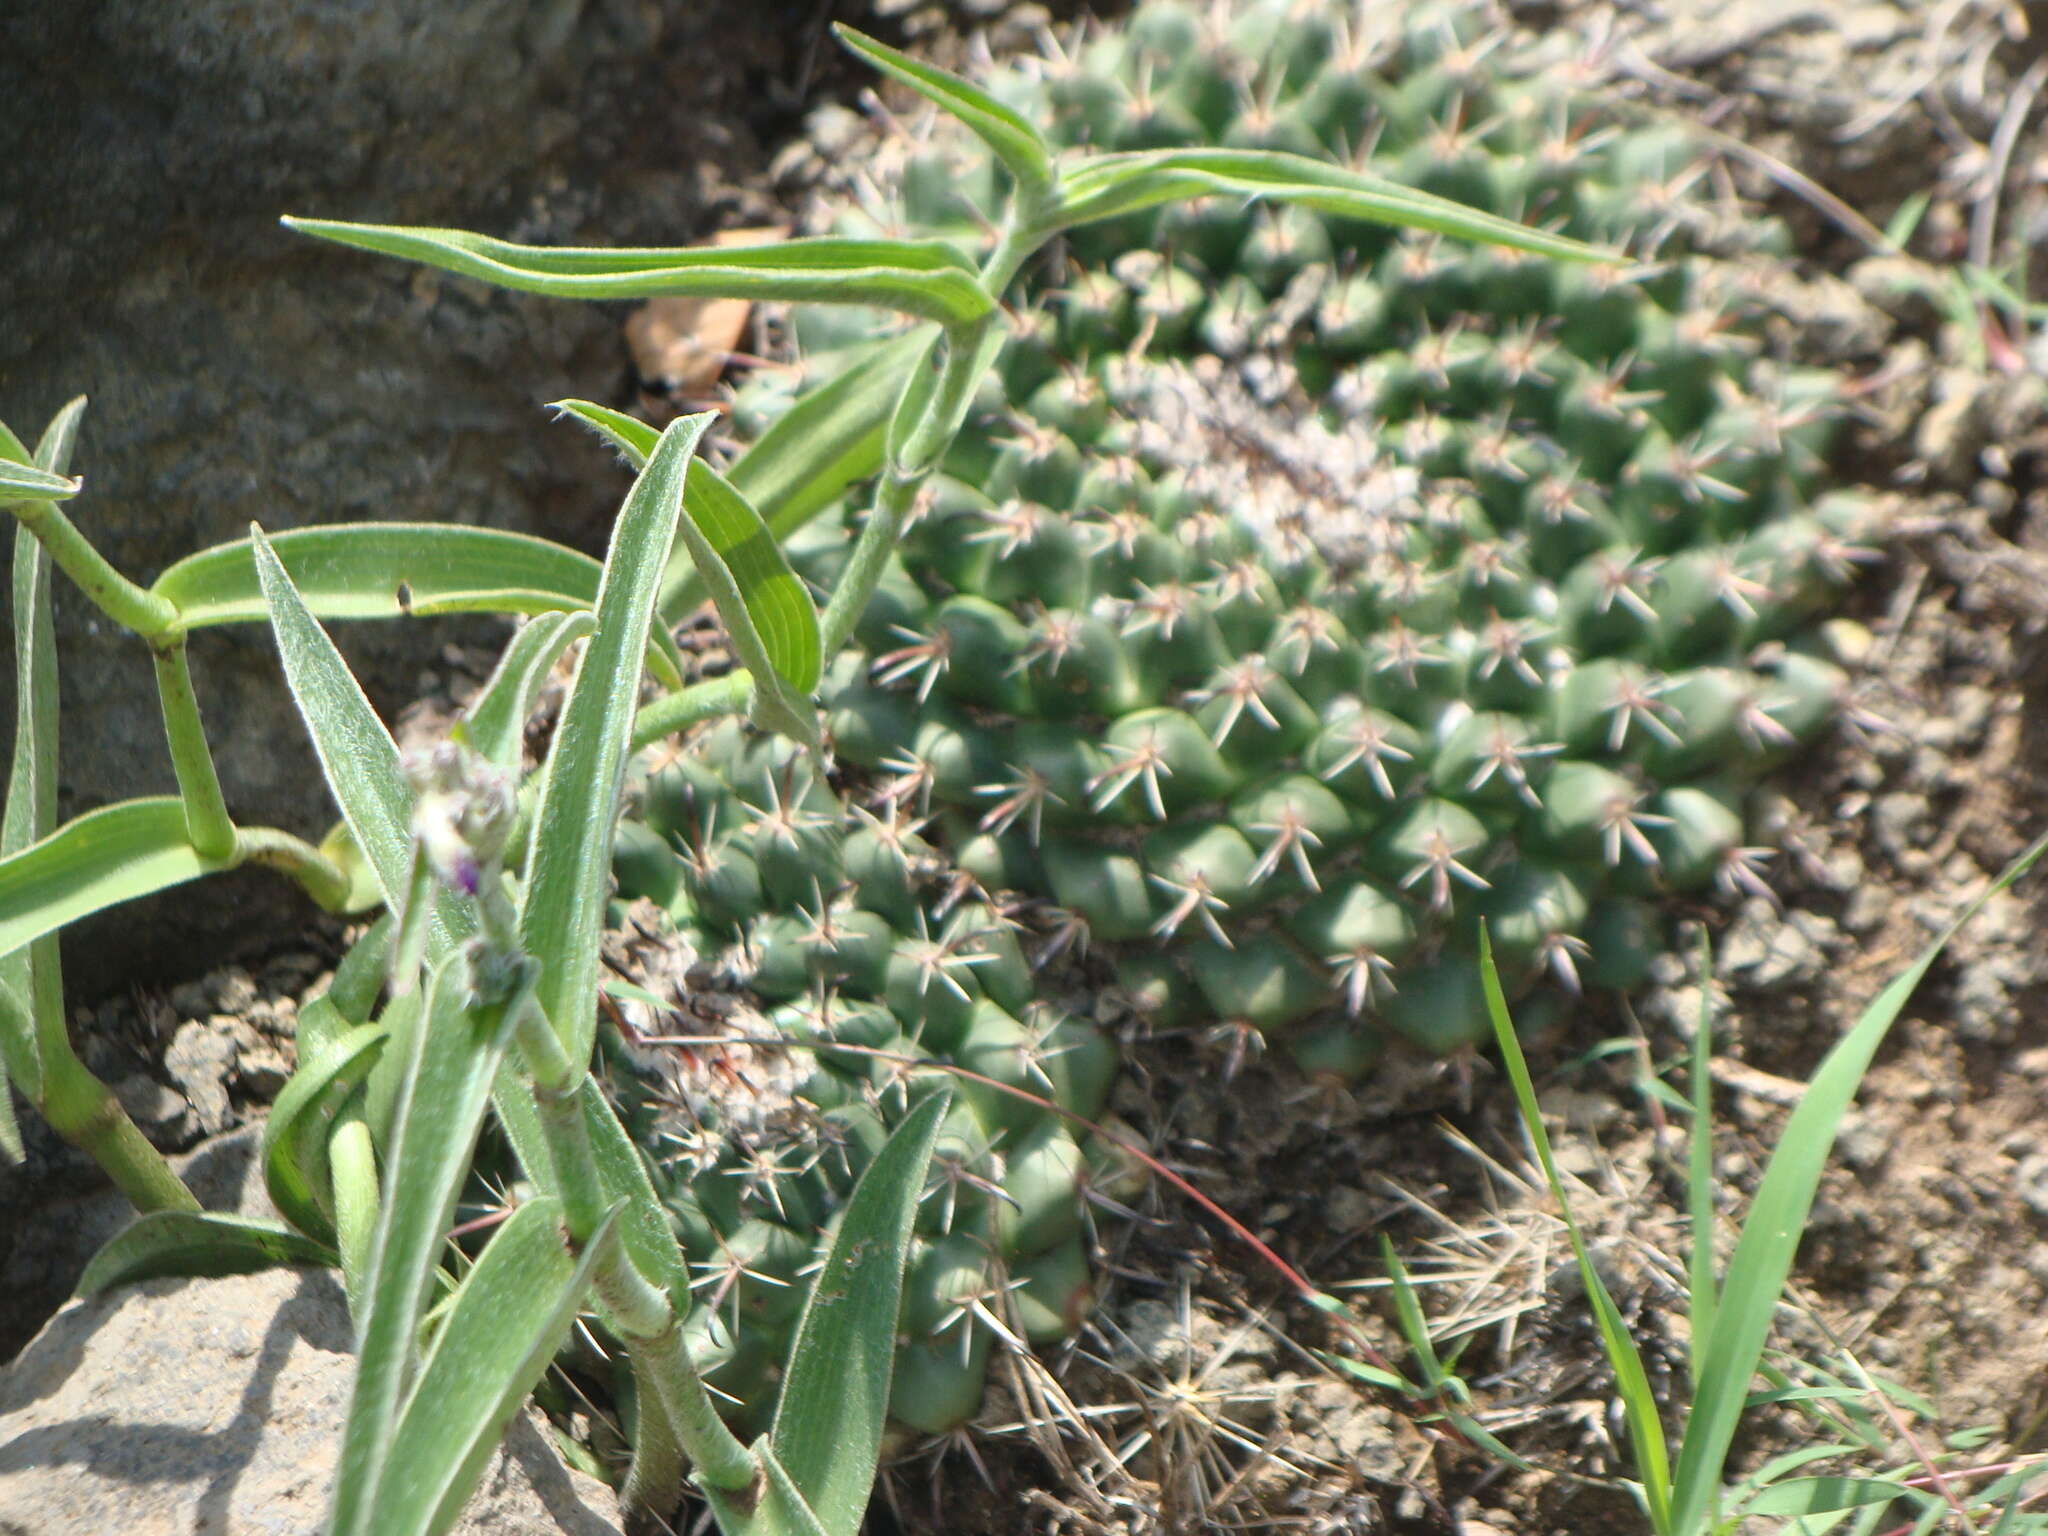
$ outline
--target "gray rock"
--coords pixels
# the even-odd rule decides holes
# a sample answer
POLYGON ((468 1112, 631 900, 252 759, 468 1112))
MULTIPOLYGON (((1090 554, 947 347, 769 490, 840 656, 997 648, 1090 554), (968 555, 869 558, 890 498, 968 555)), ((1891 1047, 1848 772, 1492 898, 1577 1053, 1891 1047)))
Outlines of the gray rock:
MULTIPOLYGON (((30 440, 69 396, 92 397, 76 464, 86 483, 73 515, 120 569, 145 583, 180 556, 247 531, 362 518, 442 519, 539 532, 598 552, 626 479, 603 449, 539 409, 571 392, 630 403, 621 309, 507 295, 284 232, 279 214, 467 226, 541 243, 685 244, 726 223, 762 222, 773 211, 747 186, 765 160, 749 124, 776 111, 773 86, 802 79, 812 7, 644 0, 82 0, 72 5, 0 7, 0 417, 30 440)), ((63 677, 63 813, 173 788, 146 650, 89 610, 60 577, 57 601, 63 677)), ((332 815, 260 625, 196 636, 193 667, 230 806, 239 818, 318 835, 332 815)), ((227 939, 275 936, 277 911, 297 900, 278 877, 251 871, 78 926, 68 944, 75 987, 88 997, 220 960, 227 939)), ((346 626, 340 639, 387 719, 413 696, 422 662, 452 638, 495 638, 493 620, 346 626)), ((13 719, 11 668, 0 666, 0 751, 13 719)))
MULTIPOLYGON (((56 1536, 120 1531, 127 1536, 310 1536, 322 1528, 353 1376, 352 1330, 341 1288, 327 1271, 294 1269, 212 1280, 157 1280, 72 1303, 0 1375, 0 1532, 56 1536)), ((469 1536, 618 1536, 618 1515, 611 1489, 562 1465, 534 1418, 517 1417, 456 1530, 469 1536)))
MULTIPOLYGON (((134 1209, 119 1191, 102 1186, 87 1194, 0 1208, 0 1320, 0 1360, 8 1357, 41 1326, 72 1290, 92 1255, 134 1217, 134 1209)), ((189 1153, 171 1159, 171 1165, 207 1210, 276 1219, 277 1213, 268 1196, 261 1169, 262 1126, 257 1123, 204 1143, 189 1153)))

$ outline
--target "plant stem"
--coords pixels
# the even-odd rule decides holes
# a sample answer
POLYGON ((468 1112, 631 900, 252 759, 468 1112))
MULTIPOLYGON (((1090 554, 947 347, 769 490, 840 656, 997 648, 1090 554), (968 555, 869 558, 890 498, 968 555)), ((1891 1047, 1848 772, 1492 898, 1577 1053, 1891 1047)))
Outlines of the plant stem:
POLYGON ((663 696, 642 708, 635 719, 630 748, 636 753, 659 740, 699 722, 722 715, 748 712, 753 686, 751 675, 743 669, 713 679, 702 681, 663 696))
POLYGON ((637 1413, 632 1436, 632 1460, 619 1498, 628 1515, 643 1510, 665 1518, 682 1500, 687 1462, 660 1395, 645 1385, 648 1378, 635 1358, 636 1375, 642 1385, 636 1396, 637 1413))
POLYGON ((902 524, 922 484, 923 476, 903 477, 892 467, 885 470, 883 481, 845 569, 821 617, 822 654, 831 658, 843 647, 865 609, 887 559, 900 538, 902 524))
POLYGON ((185 807, 187 837, 196 851, 208 859, 226 859, 236 846, 236 829, 225 804, 216 770, 207 743, 192 683, 185 640, 181 637, 151 646, 166 734, 181 797, 185 807))
POLYGON ((177 623, 178 611, 168 600, 133 584, 106 561, 62 511, 49 502, 9 503, 9 510, 38 538, 54 562, 102 612, 124 628, 154 642, 177 623))
POLYGON ((291 834, 268 827, 244 827, 236 829, 230 860, 235 864, 250 863, 275 869, 292 878, 323 911, 338 912, 346 905, 350 887, 347 875, 316 848, 291 834))
MULTIPOLYGON (((682 1317, 668 1292, 642 1275, 613 1227, 605 1237, 592 1269, 592 1283, 607 1323, 626 1342, 643 1393, 651 1386, 668 1421, 701 1477, 722 1490, 750 1488, 759 1472, 754 1458, 718 1417, 684 1340, 682 1317)), ((514 1036, 537 1077, 533 1097, 572 1239, 580 1244, 597 1231, 608 1211, 582 1107, 581 1076, 565 1084, 562 1064, 568 1061, 543 1010, 530 1006, 519 1009, 514 1036)))
POLYGON ((138 1210, 199 1210, 199 1203, 158 1151, 140 1132, 112 1092, 86 1069, 72 1049, 61 1008, 32 1014, 13 987, 0 981, 0 1040, 17 1083, 39 1083, 32 1102, 48 1123, 65 1140, 91 1156, 138 1210))

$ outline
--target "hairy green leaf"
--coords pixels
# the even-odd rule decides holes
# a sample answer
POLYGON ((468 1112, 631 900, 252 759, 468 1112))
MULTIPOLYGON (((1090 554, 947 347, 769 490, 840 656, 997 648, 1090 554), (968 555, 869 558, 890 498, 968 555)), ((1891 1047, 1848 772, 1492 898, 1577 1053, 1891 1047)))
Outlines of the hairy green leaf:
MULTIPOLYGON (((397 905, 404 897, 411 866, 411 793, 401 770, 398 749, 346 664, 298 592, 277 553, 260 529, 252 529, 256 564, 287 682, 323 767, 324 775, 360 852, 374 871, 387 904, 397 905)), ((438 907, 438 936, 443 945, 467 937, 477 929, 473 903, 443 898, 438 907)))
MULTIPOLYGON (((823 667, 815 609, 764 519, 732 483, 703 461, 692 463, 685 488, 685 518, 678 528, 678 540, 700 582, 710 591, 744 664, 759 683, 763 662, 799 699, 814 690, 823 667), (736 598, 737 610, 728 614, 726 606, 736 598)), ((651 426, 587 401, 564 400, 555 407, 592 427, 639 468, 646 464, 656 438, 651 426)))
POLYGON ((687 522, 679 531, 705 580, 744 662, 760 677, 756 659, 747 657, 746 650, 757 647, 768 669, 797 700, 808 696, 816 687, 823 668, 817 611, 763 518, 739 491, 705 462, 693 464, 686 494, 687 522), (739 610, 731 612, 721 592, 728 584, 712 567, 729 574, 729 584, 739 601, 739 610), (741 630, 751 630, 753 639, 742 645, 741 630))
POLYGON ((586 612, 540 615, 523 626, 504 650, 490 678, 469 705, 451 735, 500 767, 514 772, 520 767, 526 725, 551 670, 571 643, 590 634, 595 626, 594 616, 586 612))
MULTIPOLYGON (((785 539, 854 484, 880 471, 884 430, 911 370, 928 354, 936 334, 932 327, 922 327, 860 347, 856 359, 826 382, 802 394, 725 472, 732 486, 762 511, 778 540, 785 539)), ((664 611, 675 615, 678 603, 693 605, 702 596, 687 597, 664 590, 664 611)), ((679 573, 671 566, 671 583, 679 573)))
POLYGON ((1188 148, 1104 154, 1086 162, 1067 176, 1054 217, 1057 227, 1066 228, 1193 197, 1214 194, 1232 194, 1300 204, 1332 215, 1427 230, 1476 242, 1503 245, 1558 259, 1619 261, 1621 255, 1501 217, 1364 172, 1353 171, 1304 156, 1278 151, 1188 148))
POLYGON ((1021 187, 1036 193, 1050 187, 1055 176, 1051 149, 1032 123, 967 80, 887 46, 840 22, 832 29, 843 44, 879 70, 906 85, 960 121, 979 137, 1009 170, 1021 187))
POLYGON ((385 1158, 385 1176, 359 1332, 358 1371, 344 1434, 329 1529, 333 1536, 369 1536, 384 1529, 379 1515, 388 1493, 384 1480, 407 1384, 413 1379, 421 1318, 481 1123, 491 1084, 506 1050, 513 1010, 531 998, 527 991, 472 1007, 470 966, 456 953, 433 972, 420 1027, 414 1030, 385 1158))
POLYGON ((273 1221, 211 1212, 155 1211, 140 1216, 95 1253, 77 1284, 77 1294, 89 1297, 113 1286, 168 1276, 219 1277, 295 1265, 335 1266, 339 1259, 332 1249, 273 1221))
MULTIPOLYGON (((321 1188, 325 1165, 325 1138, 336 1110, 370 1071, 390 1035, 379 1027, 362 1027, 345 1032, 316 1054, 303 1054, 299 1067, 279 1094, 264 1124, 264 1170, 267 1189, 277 1210, 299 1230, 328 1244, 335 1240, 330 1205, 321 1188)), ((301 1016, 320 1007, 318 999, 301 1016)))
MULTIPOLYGON (((488 528, 428 523, 362 523, 291 529, 269 536, 269 543, 311 612, 323 620, 355 620, 465 612, 537 613, 590 606, 598 589, 599 567, 590 557, 543 539, 488 528)), ((263 621, 268 615, 251 540, 243 539, 200 551, 169 566, 149 590, 178 607, 177 632, 222 624, 263 621)))
POLYGON ((521 916, 521 942, 542 967, 538 995, 573 1064, 587 1064, 594 1039, 598 951, 609 893, 611 844, 640 684, 640 663, 652 625, 655 597, 666 556, 679 524, 695 445, 714 416, 709 412, 680 419, 666 429, 615 523, 596 605, 596 628, 580 662, 542 777, 538 810, 534 818, 521 916))
POLYGON ((758 1501, 747 1507, 727 1491, 703 1484, 699 1485, 725 1536, 837 1536, 817 1515, 774 1450, 768 1437, 760 1437, 751 1448, 762 1470, 758 1501))
POLYGON ((0 502, 64 500, 79 494, 82 484, 78 479, 49 471, 9 458, 0 458, 0 502))
POLYGON ((811 1290, 797 1334, 770 1437, 774 1452, 829 1536, 856 1536, 872 1489, 889 1398, 901 1288, 911 1231, 941 1119, 951 1103, 943 1088, 923 1100, 903 1121, 861 1177, 811 1290))
MULTIPOLYGON (((0 859, 21 852, 55 831, 58 766, 57 658, 51 607, 51 560, 28 528, 17 525, 14 538, 12 608, 16 693, 15 731, 4 816, 0 818, 0 859)), ((14 1052, 0 1052, 0 1150, 17 1162, 24 1154, 4 1066, 8 1054, 16 1055, 31 1070, 20 1085, 31 1099, 41 1100, 44 1078, 41 1041, 66 1042, 60 957, 53 933, 0 958, 0 980, 13 988, 28 1008, 31 1031, 14 1052)), ((35 466, 59 476, 68 470, 86 400, 79 396, 68 403, 49 424, 34 453, 35 466)), ((9 432, 7 447, 16 458, 27 452, 9 432)))
POLYGON ((204 859, 187 842, 183 803, 175 796, 124 801, 77 817, 31 847, 0 860, 0 954, 9 954, 91 913, 230 867, 229 861, 204 859))
POLYGON ((644 468, 660 438, 659 429, 623 412, 583 399, 567 398, 549 403, 549 408, 586 426, 622 456, 636 473, 644 468))
POLYGON ((507 288, 566 298, 613 299, 682 295, 846 304, 894 309, 948 325, 968 324, 995 308, 969 260, 942 241, 809 239, 750 246, 618 249, 535 247, 458 230, 367 225, 287 217, 282 222, 294 230, 362 249, 411 260, 507 288))
POLYGON ((402 1414, 386 1469, 375 1529, 379 1536, 436 1536, 452 1527, 514 1415, 566 1338, 588 1287, 593 1261, 610 1239, 614 1213, 592 1235, 579 1258, 569 1246, 560 1202, 543 1196, 513 1210, 456 1291, 402 1414))

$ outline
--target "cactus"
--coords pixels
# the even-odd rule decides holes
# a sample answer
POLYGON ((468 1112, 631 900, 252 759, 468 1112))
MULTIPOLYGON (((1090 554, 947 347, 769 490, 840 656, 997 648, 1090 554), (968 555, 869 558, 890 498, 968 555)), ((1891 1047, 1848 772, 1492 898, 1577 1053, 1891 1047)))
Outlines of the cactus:
MULTIPOLYGON (((1036 280, 986 392, 823 690, 834 775, 732 723, 700 731, 643 779, 643 819, 619 840, 625 1019, 612 1073, 704 1282, 695 1342, 745 1417, 763 1413, 793 1314, 791 1286, 865 1154, 920 1088, 903 1059, 939 1059, 1096 1115, 1115 1060, 1097 1024, 1048 1004, 1048 954, 1110 953, 1119 1000, 1158 1025, 1212 1029, 1232 1050, 1276 1039, 1310 1072, 1355 1080, 1396 1046, 1449 1055, 1488 1035, 1475 946, 1483 919, 1510 990, 1636 985, 1662 946, 1658 896, 1759 884, 1741 810, 1745 785, 1827 727, 1848 680, 1811 628, 1864 557, 1865 503, 1815 492, 1835 382, 1763 360, 1742 286, 1688 244, 1705 226, 1689 144, 1666 130, 1605 126, 1539 49, 1503 49, 1472 6, 1386 12, 1380 34, 1325 7, 1269 0, 1232 13, 1153 0, 1121 31, 996 82, 1005 97, 1065 140, 1113 148, 1208 143, 1357 156, 1425 188, 1637 251, 1634 269, 1566 268, 1214 197, 1075 231, 1067 270, 1036 280), (719 1047, 651 1046, 663 996, 683 996, 719 1047)), ((910 1275, 893 1413, 908 1426, 943 1431, 975 1411, 992 1336, 1058 1337, 1086 1310, 1083 1196, 1120 1176, 1113 1156, 1025 1101, 974 1085, 960 1095, 910 1275)), ((999 179, 966 145, 917 144, 901 177, 906 222, 972 244, 983 239, 999 179)), ((830 583, 850 547, 851 506, 792 541, 800 570, 830 583)), ((739 391, 734 420, 755 431, 790 403, 787 375, 763 372, 739 391)), ((807 361, 823 377, 868 329, 838 318, 807 361)))
MULTIPOLYGON (((1743 787, 1828 726, 1848 680, 1810 628, 1854 572, 1872 515, 1853 494, 1815 495, 1836 381, 1764 360, 1739 268, 1691 247, 1770 251, 1783 233, 1766 219, 1731 232, 1688 193, 1702 163, 1682 133, 1606 123, 1545 46, 1507 47, 1478 5, 1348 10, 1271 0, 1232 10, 1154 0, 1121 31, 998 80, 998 93, 1067 142, 1121 150, 1192 144, 1252 145, 1355 158, 1426 189, 1632 250, 1635 268, 1569 268, 1285 210, 1206 199, 1075 231, 1067 271, 1033 291, 980 419, 962 436, 862 631, 866 666, 838 671, 826 705, 834 746, 878 801, 934 813, 949 850, 986 888, 1054 903, 1095 943, 1164 951, 1131 996, 1162 1019, 1214 1022, 1286 1041, 1312 1070, 1358 1076, 1395 1040, 1442 1054, 1487 1036, 1474 950, 1483 918, 1510 988, 1630 984, 1657 953, 1660 893, 1757 889, 1761 855, 1743 832, 1743 787)), ((985 173, 966 146, 918 145, 905 217, 971 244, 983 238, 985 173)), ((847 541, 831 526, 802 542, 812 572, 829 576, 847 541)))
POLYGON ((614 862, 620 889, 608 959, 621 978, 607 1075, 628 1126, 643 1147, 698 1279, 692 1350, 745 1428, 763 1429, 803 1295, 799 1280, 827 1242, 834 1215, 888 1132, 937 1079, 912 1067, 933 1060, 968 1070, 942 1134, 909 1268, 892 1418, 914 1430, 944 1432, 974 1413, 997 1329, 1031 1342, 1063 1337, 1086 1315, 1093 1297, 1083 1236, 1088 1192, 1123 1180, 1115 1151, 1004 1084, 1092 1121, 1103 1115, 1115 1066, 1115 1049, 1095 1024, 1045 998, 1003 911, 966 897, 950 866, 899 811, 850 813, 797 746, 728 723, 693 743, 690 753, 638 769, 639 817, 624 826, 614 862))

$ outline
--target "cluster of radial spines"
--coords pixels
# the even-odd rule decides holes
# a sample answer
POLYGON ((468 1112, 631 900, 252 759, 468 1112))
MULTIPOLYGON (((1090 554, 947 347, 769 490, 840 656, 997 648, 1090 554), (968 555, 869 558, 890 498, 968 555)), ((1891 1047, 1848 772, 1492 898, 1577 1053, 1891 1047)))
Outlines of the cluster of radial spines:
POLYGON ((856 1179, 905 1112, 942 1081, 920 1063, 962 1067, 918 1217, 890 1413, 902 1425, 936 1433, 956 1427, 978 1408, 992 1341, 1045 1341, 1069 1335, 1091 1306, 1089 1204, 1117 1199, 1121 1159, 1058 1111, 1099 1119, 1116 1069, 1114 1048, 1094 1023, 1045 1001, 1012 919, 948 864, 921 835, 914 807, 892 802, 849 810, 797 748, 732 725, 700 735, 683 753, 639 773, 639 815, 622 830, 616 861, 623 931, 673 957, 666 1011, 627 1003, 636 1020, 608 1064, 615 1093, 648 1159, 693 1271, 692 1346, 736 1424, 764 1428, 806 1287, 856 1179))
MULTIPOLYGON (((1203 142, 1318 154, 1627 251, 1628 265, 1566 266, 1274 206, 1213 197, 1072 232, 1065 265, 1030 292, 974 421, 948 458, 827 696, 838 754, 867 773, 874 804, 924 816, 972 879, 1064 908, 1068 933, 1122 946, 1118 961, 1161 1017, 1276 1033, 1314 1067, 1356 1075, 1393 1035, 1444 1051, 1486 1034, 1472 950, 1483 918, 1510 984, 1630 985, 1663 946, 1652 902, 1669 891, 1759 892, 1765 855, 1743 831, 1746 786, 1828 725, 1848 681, 1811 632, 1871 551, 1869 508, 1851 495, 1814 496, 1837 412, 1838 380, 1773 360, 1743 265, 1693 250, 1768 252, 1782 231, 1753 219, 1745 248, 1706 202, 1705 160, 1682 132, 1610 122, 1578 88, 1588 62, 1511 39, 1485 6, 1178 5, 1169 0, 992 86, 1064 143, 1111 151, 1203 142)), ((1002 180, 959 142, 935 139, 911 154, 903 202, 910 226, 984 240, 1002 180)), ((808 543, 806 572, 829 585, 846 544, 837 529, 808 543)))

